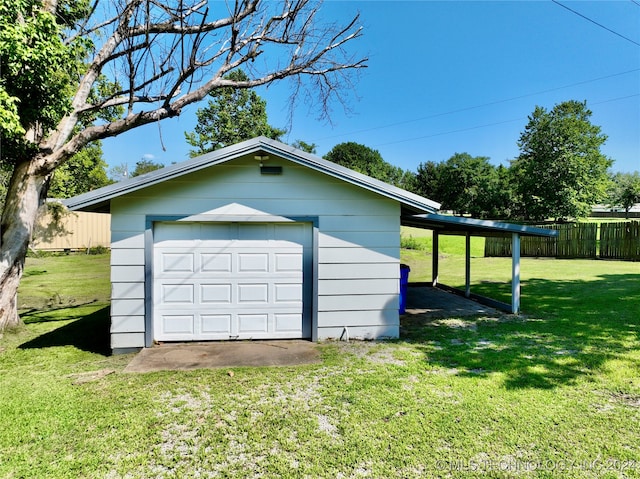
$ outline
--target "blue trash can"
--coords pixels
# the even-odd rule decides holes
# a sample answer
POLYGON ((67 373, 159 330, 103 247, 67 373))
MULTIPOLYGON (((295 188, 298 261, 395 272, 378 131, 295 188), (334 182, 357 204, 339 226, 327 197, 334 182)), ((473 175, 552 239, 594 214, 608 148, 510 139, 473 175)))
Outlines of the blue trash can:
POLYGON ((400 286, 399 309, 399 314, 404 314, 406 307, 406 301, 407 293, 409 278, 410 267, 405 264, 400 264, 400 286))

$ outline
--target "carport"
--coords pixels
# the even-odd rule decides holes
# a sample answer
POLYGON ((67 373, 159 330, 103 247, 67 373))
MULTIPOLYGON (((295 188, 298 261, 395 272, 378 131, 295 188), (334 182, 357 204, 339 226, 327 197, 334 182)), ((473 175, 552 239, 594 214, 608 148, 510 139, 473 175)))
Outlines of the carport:
POLYGON ((519 313, 520 307, 520 237, 525 236, 558 237, 558 231, 510 223, 435 214, 422 214, 424 215, 402 216, 401 225, 433 230, 432 279, 431 286, 447 290, 496 308, 515 314, 519 313), (471 265, 470 240, 472 236, 491 237, 489 236, 511 237, 512 246, 511 305, 487 297, 476 295, 471 292, 471 265), (465 289, 461 290, 439 283, 439 239, 441 235, 465 236, 465 289))

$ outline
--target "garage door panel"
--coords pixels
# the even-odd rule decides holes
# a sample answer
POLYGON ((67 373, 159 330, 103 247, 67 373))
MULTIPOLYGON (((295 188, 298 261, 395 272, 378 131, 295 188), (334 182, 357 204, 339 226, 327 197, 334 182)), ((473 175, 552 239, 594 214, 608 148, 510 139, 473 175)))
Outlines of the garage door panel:
POLYGON ((232 284, 200 284, 200 303, 232 304, 232 284))
POLYGON ((191 284, 168 284, 166 283, 161 285, 161 301, 164 303, 193 305, 194 301, 194 286, 191 284))
POLYGON ((165 334, 181 334, 194 335, 194 315, 161 315, 161 322, 162 332, 165 334))
POLYGON ((298 244, 305 244, 307 239, 308 231, 307 225, 299 223, 297 224, 274 224, 274 235, 275 239, 289 241, 298 244))
POLYGON ((275 253, 275 272, 281 272, 298 271, 302 272, 303 263, 302 256, 298 253, 275 253))
POLYGON ((265 283, 261 284, 239 284, 237 289, 238 293, 238 303, 251 303, 268 304, 269 300, 268 289, 269 289, 269 285, 265 283))
POLYGON ((261 314, 238 314, 238 327, 239 325, 238 334, 257 333, 266 333, 268 330, 268 314, 265 313, 261 314))
POLYGON ((274 301, 277 303, 288 303, 292 302, 301 303, 303 298, 303 292, 302 284, 298 283, 280 283, 274 285, 274 289, 275 293, 274 301))
POLYGON ((223 339, 227 339, 231 334, 232 314, 201 314, 201 332, 203 336, 212 334, 223 335, 223 339))
POLYGON ((269 255, 265 253, 254 254, 252 253, 238 253, 238 273, 249 273, 262 272, 264 273, 269 272, 269 255))
POLYGON ((162 242, 184 240, 190 241, 195 237, 198 237, 200 229, 200 225, 193 223, 163 223, 160 228, 154 228, 154 240, 157 245, 164 243, 162 242))
POLYGON ((262 223, 263 224, 258 223, 254 224, 238 224, 238 239, 242 241, 248 241, 252 240, 263 241, 270 236, 269 231, 270 225, 262 223))
MULTIPOLYGON (((214 240, 228 241, 229 238, 233 237, 236 229, 236 225, 225 223, 201 223, 200 226, 198 238, 204 240, 214 240)), ((189 238, 193 239, 194 237, 189 238)))
POLYGON ((232 253, 202 253, 200 256, 201 272, 212 272, 216 273, 223 272, 232 272, 232 253))
POLYGON ((297 313, 287 314, 280 313, 274 315, 275 323, 275 330, 279 332, 290 332, 299 331, 302 327, 302 315, 297 313))
POLYGON ((193 253, 187 253, 177 252, 175 253, 163 253, 161 263, 161 271, 168 273, 176 272, 183 273, 187 272, 189 273, 194 272, 195 259, 193 253))

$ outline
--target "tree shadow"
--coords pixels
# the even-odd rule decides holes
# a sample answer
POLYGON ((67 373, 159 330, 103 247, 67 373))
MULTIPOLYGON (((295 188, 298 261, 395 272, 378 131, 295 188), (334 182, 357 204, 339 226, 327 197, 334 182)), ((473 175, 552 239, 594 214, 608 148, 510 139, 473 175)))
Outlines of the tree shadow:
POLYGON ((63 304, 59 306, 51 307, 46 307, 45 309, 37 308, 24 309, 20 311, 20 317, 25 324, 46 323, 60 321, 67 321, 71 319, 80 319, 85 317, 86 315, 83 310, 84 307, 94 304, 98 300, 94 300, 86 302, 72 305, 67 304, 63 304), (74 312, 74 315, 68 314, 61 316, 56 312, 64 310, 69 313, 74 312))
POLYGON ((19 346, 20 349, 36 349, 60 346, 73 346, 81 350, 106 356, 111 355, 110 342, 110 310, 109 305, 90 314, 81 316, 73 322, 43 334, 19 346))
MULTIPOLYGON (((635 359, 630 353, 638 349, 640 342, 640 274, 600 275, 596 281, 552 281, 541 279, 529 279, 524 286, 523 304, 530 305, 524 316, 500 315, 495 317, 435 318, 418 315, 404 315, 401 321, 402 338, 417 345, 430 365, 456 371, 459 376, 480 376, 498 372, 504 376, 504 386, 509 389, 530 388, 550 389, 569 384, 604 367, 609 360, 627 361, 632 368, 640 368, 640 360, 635 359)), ((486 284, 473 287, 477 293, 494 297, 501 285, 486 284)))

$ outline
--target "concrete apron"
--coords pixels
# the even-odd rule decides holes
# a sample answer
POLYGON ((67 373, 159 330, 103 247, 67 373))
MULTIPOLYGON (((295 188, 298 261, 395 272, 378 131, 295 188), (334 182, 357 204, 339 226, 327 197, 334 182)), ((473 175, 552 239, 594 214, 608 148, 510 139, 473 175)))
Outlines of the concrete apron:
POLYGON ((137 354, 123 371, 128 372, 148 372, 170 370, 186 370, 210 368, 245 367, 276 366, 290 366, 316 363, 320 362, 318 345, 310 341, 300 340, 276 340, 272 341, 240 341, 218 342, 167 343, 144 349, 137 354))

